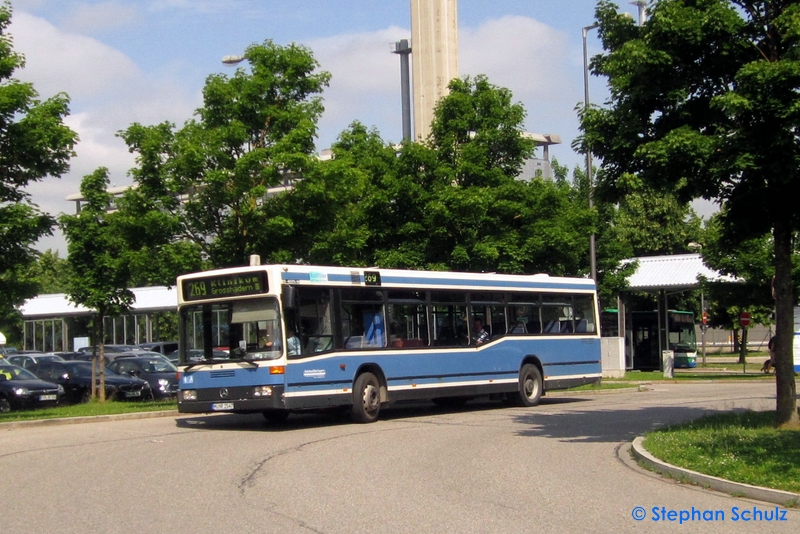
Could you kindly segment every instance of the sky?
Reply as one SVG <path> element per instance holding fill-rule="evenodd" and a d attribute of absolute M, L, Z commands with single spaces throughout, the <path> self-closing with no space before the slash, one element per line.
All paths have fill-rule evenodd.
<path fill-rule="evenodd" d="M 36 204 L 50 214 L 74 213 L 75 205 L 64 198 L 79 191 L 81 179 L 101 166 L 109 168 L 113 186 L 132 184 L 129 173 L 136 160 L 116 133 L 136 122 L 149 125 L 169 121 L 181 127 L 202 104 L 202 89 L 207 76 L 217 73 L 232 75 L 235 69 L 222 64 L 222 56 L 241 54 L 248 45 L 269 40 L 281 45 L 296 43 L 309 47 L 323 70 L 330 72 L 333 79 L 323 94 L 325 111 L 318 125 L 317 151 L 328 148 L 354 120 L 377 129 L 386 142 L 399 142 L 402 137 L 400 58 L 391 52 L 396 41 L 410 38 L 410 0 L 12 0 L 13 15 L 9 30 L 15 50 L 26 57 L 26 67 L 14 73 L 17 79 L 33 83 L 42 100 L 61 92 L 70 95 L 70 114 L 65 121 L 80 137 L 69 173 L 59 179 L 48 178 L 27 188 Z M 572 151 L 571 144 L 579 133 L 576 106 L 584 102 L 582 28 L 594 23 L 595 0 L 458 0 L 459 67 L 461 76 L 485 74 L 491 83 L 508 88 L 527 111 L 525 131 L 560 135 L 564 143 L 551 147 L 549 155 L 570 168 L 586 165 L 584 157 Z M 66 258 L 66 244 L 61 233 L 37 242 L 38 250 L 54 249 Z M 600 103 L 607 97 L 603 79 L 590 77 L 590 101 Z M 602 52 L 595 30 L 588 33 L 587 44 L 590 55 Z M 638 7 L 622 0 L 619 9 L 638 19 Z"/>

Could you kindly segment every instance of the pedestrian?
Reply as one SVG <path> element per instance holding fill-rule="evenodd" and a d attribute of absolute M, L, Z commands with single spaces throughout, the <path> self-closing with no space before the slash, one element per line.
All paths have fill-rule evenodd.
<path fill-rule="evenodd" d="M 775 352 L 775 348 L 776 336 L 772 336 L 769 341 L 768 344 L 769 359 L 765 361 L 762 367 L 762 373 L 769 373 L 771 369 L 775 369 L 775 359 L 776 357 Z"/>

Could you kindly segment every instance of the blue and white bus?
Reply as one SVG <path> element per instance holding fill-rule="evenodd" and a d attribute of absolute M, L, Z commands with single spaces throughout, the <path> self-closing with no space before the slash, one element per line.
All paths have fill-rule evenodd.
<path fill-rule="evenodd" d="M 180 357 L 179 413 L 262 413 L 270 421 L 282 420 L 291 412 L 348 406 L 355 422 L 375 422 L 383 405 L 404 400 L 432 400 L 436 402 L 460 402 L 476 396 L 494 396 L 520 406 L 535 406 L 544 392 L 598 382 L 601 377 L 601 356 L 596 289 L 593 280 L 535 275 L 511 275 L 287 265 L 258 265 L 257 256 L 250 266 L 187 274 L 178 278 Z"/>

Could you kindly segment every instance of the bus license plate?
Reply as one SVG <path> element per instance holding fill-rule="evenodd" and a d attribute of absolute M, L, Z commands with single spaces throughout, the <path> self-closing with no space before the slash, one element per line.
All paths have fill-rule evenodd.
<path fill-rule="evenodd" d="M 131 392 L 126 392 L 125 395 L 127 397 L 141 397 L 142 393 L 141 391 L 129 391 Z"/>
<path fill-rule="evenodd" d="M 40 395 L 39 398 L 40 401 L 48 401 L 57 400 L 57 395 L 53 394 L 49 394 L 45 395 Z"/>
<path fill-rule="evenodd" d="M 231 403 L 213 403 L 210 408 L 214 411 L 218 411 L 233 410 L 235 404 Z"/>

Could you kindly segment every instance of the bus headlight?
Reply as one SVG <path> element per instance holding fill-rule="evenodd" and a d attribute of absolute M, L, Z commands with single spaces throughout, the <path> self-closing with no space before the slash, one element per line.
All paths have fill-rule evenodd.
<path fill-rule="evenodd" d="M 197 399 L 197 391 L 195 390 L 186 390 L 182 391 L 182 399 L 185 401 L 196 401 Z"/>
<path fill-rule="evenodd" d="M 254 396 L 257 397 L 264 397 L 271 396 L 272 394 L 272 387 L 270 386 L 259 386 L 254 389 Z"/>

